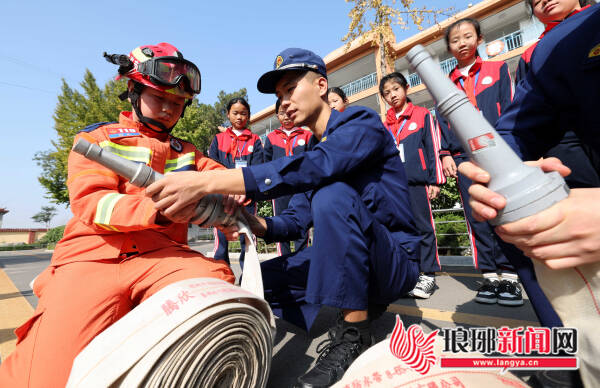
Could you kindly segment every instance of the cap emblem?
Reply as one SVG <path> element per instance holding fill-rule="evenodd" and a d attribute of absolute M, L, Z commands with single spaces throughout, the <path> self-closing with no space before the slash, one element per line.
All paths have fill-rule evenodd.
<path fill-rule="evenodd" d="M 275 62 L 276 68 L 277 70 L 280 67 L 283 62 L 283 57 L 280 55 L 278 55 Z"/>

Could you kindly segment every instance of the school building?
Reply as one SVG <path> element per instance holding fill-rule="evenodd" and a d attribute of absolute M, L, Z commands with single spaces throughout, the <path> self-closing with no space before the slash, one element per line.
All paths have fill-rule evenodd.
<path fill-rule="evenodd" d="M 394 59 L 393 70 L 386 64 L 381 64 L 382 48 L 371 40 L 353 43 L 347 51 L 344 45 L 324 57 L 328 73 L 329 87 L 340 86 L 347 95 L 351 105 L 360 105 L 369 107 L 380 113 L 382 119 L 389 108 L 379 95 L 378 84 L 384 73 L 382 67 L 386 67 L 386 72 L 399 71 L 406 77 L 410 85 L 408 96 L 414 104 L 431 109 L 434 105 L 433 100 L 418 75 L 411 70 L 405 56 L 408 50 L 417 44 L 423 45 L 438 60 L 443 71 L 447 74 L 456 66 L 456 60 L 447 52 L 444 36 L 445 28 L 456 20 L 467 17 L 478 19 L 485 39 L 478 50 L 483 60 L 501 60 L 506 61 L 513 76 L 520 56 L 531 43 L 535 42 L 545 28 L 537 19 L 531 16 L 523 0 L 484 0 L 427 29 L 420 32 L 409 38 L 399 42 L 385 42 Z M 251 116 L 250 124 L 253 131 L 262 137 L 280 126 L 272 105 Z"/>

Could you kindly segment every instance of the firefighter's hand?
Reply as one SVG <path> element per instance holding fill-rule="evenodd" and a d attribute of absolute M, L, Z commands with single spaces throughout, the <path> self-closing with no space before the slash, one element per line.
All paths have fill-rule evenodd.
<path fill-rule="evenodd" d="M 457 178 L 457 167 L 452 156 L 445 156 L 443 157 L 442 158 L 442 164 L 444 175 L 447 177 L 452 177 Z"/>
<path fill-rule="evenodd" d="M 428 185 L 427 188 L 428 198 L 431 200 L 437 198 L 441 190 L 441 189 L 439 186 L 435 185 Z"/>
<path fill-rule="evenodd" d="M 222 169 L 220 170 L 214 170 L 197 172 L 195 171 L 185 171 L 166 174 L 163 179 L 158 180 L 146 188 L 146 195 L 152 198 L 155 203 L 155 208 L 159 210 L 168 217 L 172 217 L 179 213 L 186 207 L 199 201 L 204 195 L 217 193 L 224 194 L 244 194 L 245 190 L 242 169 Z"/>
<path fill-rule="evenodd" d="M 267 230 L 267 226 L 264 218 L 253 215 L 247 212 L 246 208 L 241 208 L 240 214 L 246 221 L 250 228 L 252 233 L 259 237 L 264 237 Z M 239 227 L 236 225 L 232 225 L 228 226 L 220 226 L 219 228 L 226 236 L 228 240 L 233 241 L 237 240 L 239 237 Z"/>
<path fill-rule="evenodd" d="M 157 215 L 156 220 L 156 224 L 162 225 L 166 224 L 170 222 L 179 223 L 189 223 L 190 220 L 194 218 L 197 205 L 197 202 L 195 202 L 185 207 L 180 211 L 175 214 L 168 216 L 160 212 Z"/>
<path fill-rule="evenodd" d="M 228 214 L 234 214 L 237 209 L 244 206 L 246 199 L 245 195 L 223 195 L 223 204 L 224 212 Z"/>

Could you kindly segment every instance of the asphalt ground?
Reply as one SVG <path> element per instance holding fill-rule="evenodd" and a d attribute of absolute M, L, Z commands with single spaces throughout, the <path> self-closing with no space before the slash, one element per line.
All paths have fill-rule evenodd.
<path fill-rule="evenodd" d="M 482 276 L 472 268 L 455 264 L 466 264 L 468 260 L 453 258 L 442 258 L 442 264 L 449 263 L 455 265 L 444 265 L 442 271 L 436 275 L 437 289 L 429 300 L 417 300 L 410 298 L 400 299 L 391 305 L 382 317 L 373 323 L 372 330 L 377 342 L 383 340 L 392 332 L 395 322 L 395 315 L 399 313 L 406 326 L 419 323 L 425 332 L 445 327 L 476 327 L 485 326 L 500 327 L 539 326 L 538 321 L 525 294 L 525 302 L 523 306 L 515 307 L 506 307 L 498 305 L 483 305 L 473 301 L 476 290 L 482 282 Z M 0 359 L 6 358 L 14 348 L 16 340 L 13 331 L 30 317 L 37 303 L 37 299 L 29 287 L 30 281 L 50 263 L 51 252 L 43 250 L 0 252 Z M 317 354 L 316 349 L 319 343 L 327 338 L 327 331 L 335 322 L 337 311 L 331 308 L 323 307 L 311 331 L 307 333 L 284 321 L 277 319 L 277 328 L 271 372 L 268 387 L 289 387 L 293 385 L 297 377 L 309 369 Z M 193 248 L 205 254 L 212 252 L 212 243 L 193 244 Z M 235 255 L 232 255 L 232 269 L 239 277 L 240 269 Z"/>

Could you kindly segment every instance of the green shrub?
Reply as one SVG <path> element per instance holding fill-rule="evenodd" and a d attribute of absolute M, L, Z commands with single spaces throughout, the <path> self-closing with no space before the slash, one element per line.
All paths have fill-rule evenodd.
<path fill-rule="evenodd" d="M 61 239 L 62 239 L 65 227 L 65 225 L 61 226 L 59 226 L 51 229 L 37 242 L 44 244 L 55 244 Z"/>
<path fill-rule="evenodd" d="M 455 211 L 457 212 L 445 213 L 434 213 L 434 217 L 436 224 L 436 234 L 438 246 L 438 251 L 439 255 L 471 255 L 471 250 L 466 225 L 462 211 Z"/>

